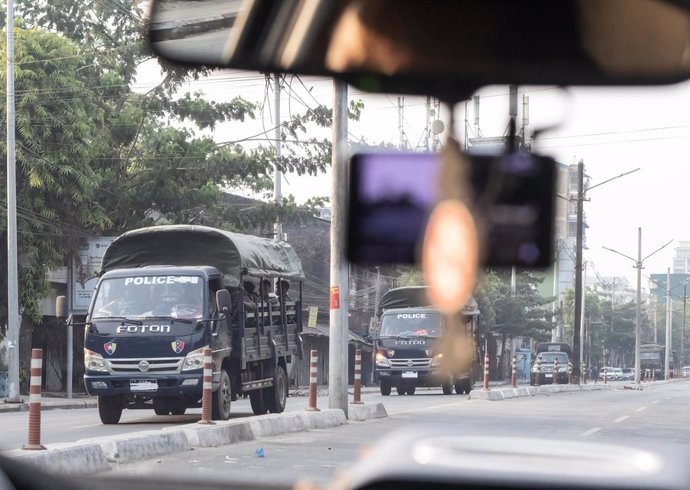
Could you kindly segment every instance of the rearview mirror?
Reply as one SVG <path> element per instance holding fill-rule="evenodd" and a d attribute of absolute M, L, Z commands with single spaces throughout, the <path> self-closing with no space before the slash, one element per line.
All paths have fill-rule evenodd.
<path fill-rule="evenodd" d="M 669 83 L 690 77 L 690 16 L 680 2 L 660 0 L 537 0 L 314 0 L 292 1 L 252 0 L 236 1 L 206 0 L 155 0 L 151 9 L 150 38 L 154 51 L 172 61 L 266 72 L 286 72 L 338 77 L 362 89 L 381 92 L 422 93 L 452 99 L 464 99 L 481 86 L 492 83 L 517 84 L 588 84 Z"/>
<path fill-rule="evenodd" d="M 230 294 L 227 289 L 221 289 L 216 292 L 216 303 L 218 307 L 218 311 L 226 315 L 227 318 L 231 313 L 232 307 L 232 303 Z"/>
<path fill-rule="evenodd" d="M 67 320 L 69 313 L 67 298 L 64 296 L 58 296 L 56 299 L 56 303 L 55 307 L 56 313 L 56 317 L 60 320 L 64 321 Z"/>

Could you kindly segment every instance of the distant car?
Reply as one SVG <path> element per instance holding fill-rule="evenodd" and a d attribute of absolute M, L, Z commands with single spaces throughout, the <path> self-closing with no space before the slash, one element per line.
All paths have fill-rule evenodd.
<path fill-rule="evenodd" d="M 634 380 L 635 378 L 635 369 L 633 368 L 623 368 L 622 371 L 622 379 L 625 380 Z"/>
<path fill-rule="evenodd" d="M 599 380 L 604 380 L 605 372 L 606 369 L 606 376 L 607 380 L 615 380 L 622 379 L 623 374 L 621 368 L 609 367 L 604 367 L 600 369 L 599 376 Z"/>

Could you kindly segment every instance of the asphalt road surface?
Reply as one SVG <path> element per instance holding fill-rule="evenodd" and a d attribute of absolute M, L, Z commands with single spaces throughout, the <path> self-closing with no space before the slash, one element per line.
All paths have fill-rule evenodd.
<path fill-rule="evenodd" d="M 241 476 L 269 482 L 279 477 L 290 483 L 304 478 L 319 482 L 328 481 L 337 470 L 356 461 L 364 449 L 392 430 L 433 423 L 459 428 L 468 435 L 522 436 L 553 439 L 592 440 L 646 448 L 652 440 L 679 444 L 690 452 L 690 382 L 657 385 L 643 390 L 614 390 L 558 394 L 493 402 L 478 400 L 467 400 L 465 396 L 443 396 L 436 390 L 420 390 L 416 396 L 389 396 L 369 395 L 367 401 L 384 401 L 391 417 L 364 422 L 354 422 L 342 427 L 290 434 L 222 447 L 199 449 L 144 462 L 119 466 L 113 472 L 114 476 L 147 474 L 176 475 L 189 479 L 197 475 L 219 476 L 218 471 L 230 478 Z M 263 448 L 264 458 L 256 457 L 257 448 Z"/>

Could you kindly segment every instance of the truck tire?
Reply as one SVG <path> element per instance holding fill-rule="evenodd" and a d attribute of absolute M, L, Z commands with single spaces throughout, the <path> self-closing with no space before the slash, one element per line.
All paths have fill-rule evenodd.
<path fill-rule="evenodd" d="M 179 416 L 180 415 L 184 415 L 186 411 L 186 407 L 182 406 L 173 406 L 170 411 L 171 414 Z"/>
<path fill-rule="evenodd" d="M 167 407 L 154 405 L 154 410 L 155 414 L 161 416 L 167 415 L 171 412 L 170 411 Z"/>
<path fill-rule="evenodd" d="M 415 393 L 416 387 L 414 386 L 408 386 L 405 391 L 407 395 L 414 395 Z"/>
<path fill-rule="evenodd" d="M 453 392 L 454 385 L 453 387 L 452 379 L 449 378 L 448 381 L 442 384 L 442 390 L 444 395 L 451 395 Z"/>
<path fill-rule="evenodd" d="M 463 379 L 455 382 L 455 388 L 456 394 L 469 394 L 472 388 L 472 384 L 470 380 L 468 379 Z"/>
<path fill-rule="evenodd" d="M 231 404 L 231 386 L 229 376 L 225 369 L 221 369 L 219 387 L 212 395 L 212 420 L 227 420 L 230 418 Z"/>
<path fill-rule="evenodd" d="M 268 412 L 268 408 L 266 403 L 264 389 L 260 389 L 258 390 L 254 390 L 249 393 L 250 402 L 252 410 L 255 415 L 263 415 Z"/>
<path fill-rule="evenodd" d="M 118 424 L 123 410 L 118 402 L 117 397 L 111 396 L 98 396 L 98 410 L 101 421 L 104 424 Z"/>
<path fill-rule="evenodd" d="M 392 388 L 390 383 L 385 381 L 386 380 L 381 380 L 380 385 L 380 391 L 383 396 L 388 396 L 391 394 L 391 390 Z"/>
<path fill-rule="evenodd" d="M 276 369 L 276 373 L 273 382 L 273 386 L 265 389 L 264 395 L 269 413 L 282 413 L 285 409 L 287 400 L 288 390 L 287 374 L 284 368 L 280 363 Z"/>
<path fill-rule="evenodd" d="M 401 386 L 397 386 L 396 389 L 397 394 L 400 395 L 404 395 L 406 394 L 406 390 L 405 387 Z"/>

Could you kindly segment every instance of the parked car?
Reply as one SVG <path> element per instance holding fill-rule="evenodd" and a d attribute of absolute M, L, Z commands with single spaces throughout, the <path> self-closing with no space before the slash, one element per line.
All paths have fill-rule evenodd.
<path fill-rule="evenodd" d="M 621 368 L 610 367 L 609 366 L 600 368 L 599 379 L 602 380 L 604 379 L 605 371 L 606 369 L 606 376 L 609 381 L 613 380 L 622 379 L 622 371 Z M 621 378 L 618 378 L 619 374 Z"/>
<path fill-rule="evenodd" d="M 634 380 L 635 378 L 635 369 L 633 368 L 623 368 L 622 371 L 622 379 L 625 380 Z"/>

